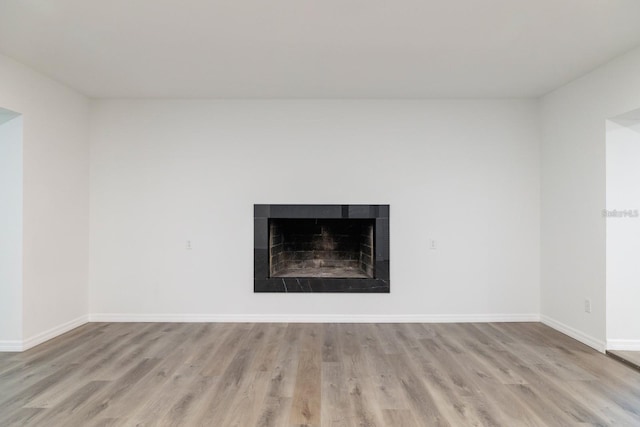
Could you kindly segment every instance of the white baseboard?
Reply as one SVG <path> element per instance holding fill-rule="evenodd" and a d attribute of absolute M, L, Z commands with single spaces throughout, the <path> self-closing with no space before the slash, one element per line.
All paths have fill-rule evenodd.
<path fill-rule="evenodd" d="M 640 340 L 629 340 L 615 339 L 613 340 L 607 340 L 607 350 L 633 351 L 640 351 Z"/>
<path fill-rule="evenodd" d="M 222 323 L 476 323 L 499 322 L 539 322 L 541 317 L 537 314 L 470 314 L 458 315 L 440 314 L 426 315 L 422 314 L 408 315 L 336 315 L 332 314 L 320 315 L 290 314 L 286 315 L 276 314 L 257 315 L 253 314 L 147 314 L 125 313 L 95 313 L 79 317 L 31 337 L 23 341 L 0 341 L 0 351 L 7 352 L 17 352 L 29 349 L 89 322 L 141 322 Z"/>
<path fill-rule="evenodd" d="M 537 322 L 541 320 L 538 314 L 489 314 L 467 315 L 337 315 L 330 314 L 320 315 L 289 314 L 285 315 L 264 314 L 266 315 L 242 314 L 143 314 L 121 313 L 94 313 L 89 316 L 89 322 L 205 322 L 262 323 L 466 323 L 475 322 L 479 323 L 492 322 Z"/>
<path fill-rule="evenodd" d="M 18 340 L 3 340 L 5 341 L 0 341 L 0 352 L 19 352 L 23 350 L 23 346 L 22 341 Z"/>
<path fill-rule="evenodd" d="M 584 344 L 593 348 L 600 352 L 604 353 L 606 349 L 606 343 L 565 324 L 549 317 L 541 314 L 540 321 L 544 324 L 562 333 L 583 343 Z"/>
<path fill-rule="evenodd" d="M 22 341 L 21 349 L 15 351 L 22 351 L 27 350 L 40 344 L 78 327 L 81 326 L 89 321 L 89 315 L 84 315 L 77 318 L 59 325 Z"/>
<path fill-rule="evenodd" d="M 547 316 L 535 314 L 490 314 L 458 315 L 440 314 L 426 315 L 422 314 L 408 315 L 309 315 L 299 314 L 279 315 L 268 314 L 262 315 L 234 314 L 153 314 L 115 313 L 96 313 L 76 318 L 22 341 L 16 340 L 11 340 L 0 341 L 0 352 L 17 352 L 26 350 L 78 327 L 88 322 L 153 322 L 208 323 L 212 322 L 229 323 L 368 323 L 476 323 L 499 322 L 540 322 L 581 342 L 601 352 L 607 350 L 623 350 L 640 351 L 640 340 L 610 340 L 606 343 Z"/>

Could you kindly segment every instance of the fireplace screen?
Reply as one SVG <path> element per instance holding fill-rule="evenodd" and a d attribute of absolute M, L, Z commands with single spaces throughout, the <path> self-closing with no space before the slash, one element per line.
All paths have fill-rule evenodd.
<path fill-rule="evenodd" d="M 366 292 L 389 293 L 389 205 L 254 205 L 254 292 Z"/>

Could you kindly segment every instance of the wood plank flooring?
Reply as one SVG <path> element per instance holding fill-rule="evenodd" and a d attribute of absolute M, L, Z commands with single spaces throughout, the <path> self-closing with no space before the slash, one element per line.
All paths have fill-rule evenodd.
<path fill-rule="evenodd" d="M 581 426 L 640 426 L 640 373 L 633 370 L 541 324 L 533 323 L 464 324 L 254 324 L 90 323 L 24 353 L 0 353 L 0 426 L 327 426 Z"/>

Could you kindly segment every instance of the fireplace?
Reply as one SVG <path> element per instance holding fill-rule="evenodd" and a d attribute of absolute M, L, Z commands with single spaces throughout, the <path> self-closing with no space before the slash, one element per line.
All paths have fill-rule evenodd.
<path fill-rule="evenodd" d="M 389 293 L 389 205 L 254 205 L 254 292 L 366 292 Z"/>

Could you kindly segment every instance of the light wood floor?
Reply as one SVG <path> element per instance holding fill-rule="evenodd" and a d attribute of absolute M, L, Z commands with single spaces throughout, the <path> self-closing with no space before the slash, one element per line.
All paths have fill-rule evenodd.
<path fill-rule="evenodd" d="M 515 426 L 640 425 L 640 373 L 635 371 L 543 325 L 535 323 L 499 324 L 146 324 L 91 323 L 24 353 L 0 353 L 0 426 L 186 425 L 191 426 L 461 426 L 484 425 Z"/>

